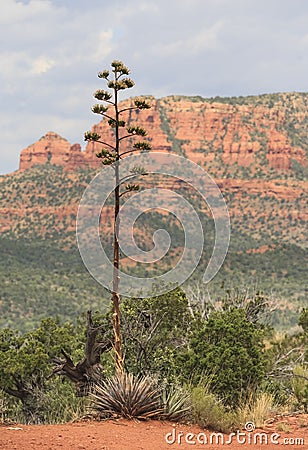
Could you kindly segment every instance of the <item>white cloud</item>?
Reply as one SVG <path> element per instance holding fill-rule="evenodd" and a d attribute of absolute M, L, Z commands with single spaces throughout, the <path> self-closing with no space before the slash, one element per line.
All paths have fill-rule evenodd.
<path fill-rule="evenodd" d="M 45 73 L 49 70 L 55 65 L 55 61 L 45 56 L 41 56 L 33 61 L 31 65 L 32 65 L 31 73 L 38 75 Z"/>
<path fill-rule="evenodd" d="M 299 41 L 300 47 L 300 48 L 304 47 L 304 48 L 306 47 L 307 49 L 308 45 L 308 33 L 300 37 Z"/>
<path fill-rule="evenodd" d="M 111 47 L 112 32 L 113 31 L 110 30 L 106 31 L 99 31 L 95 37 L 94 35 L 93 46 L 93 50 L 91 54 L 93 61 L 101 61 L 105 59 L 111 52 Z"/>
<path fill-rule="evenodd" d="M 29 3 L 22 3 L 21 1 L 11 0 L 1 0 L 1 8 L 0 25 L 2 26 L 9 25 L 7 26 L 17 25 L 22 23 L 28 20 L 32 21 L 39 17 L 43 14 L 48 14 L 52 9 L 52 3 L 48 0 L 30 0 Z"/>
<path fill-rule="evenodd" d="M 93 92 L 101 86 L 102 80 L 97 80 L 96 73 L 107 66 L 113 58 L 122 59 L 131 68 L 136 87 L 127 95 L 151 94 L 160 96 L 175 94 L 212 96 L 257 94 L 262 92 L 308 90 L 306 75 L 308 71 L 307 42 L 308 2 L 304 0 L 259 0 L 159 0 L 114 0 L 110 2 L 99 0 L 1 0 L 0 31 L 0 71 L 1 93 L 0 111 L 1 155 L 2 172 L 9 171 L 17 167 L 20 150 L 51 129 L 61 134 L 72 142 L 80 141 L 80 137 L 98 118 L 90 113 Z"/>
<path fill-rule="evenodd" d="M 203 28 L 194 33 L 189 36 L 185 36 L 182 38 L 168 44 L 162 44 L 158 47 L 153 46 L 157 53 L 166 55 L 164 56 L 179 54 L 185 54 L 185 52 L 196 55 L 208 50 L 218 50 L 222 48 L 222 44 L 219 38 L 219 33 L 223 28 L 224 23 L 221 19 L 211 26 Z"/>

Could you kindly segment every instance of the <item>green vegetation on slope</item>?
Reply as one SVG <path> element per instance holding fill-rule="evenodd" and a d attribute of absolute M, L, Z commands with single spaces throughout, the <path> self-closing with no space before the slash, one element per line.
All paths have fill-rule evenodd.
<path fill-rule="evenodd" d="M 223 267 L 208 288 L 215 293 L 216 299 L 224 295 L 224 289 L 253 285 L 280 300 L 282 310 L 273 314 L 275 324 L 287 329 L 296 324 L 299 310 L 305 303 L 305 263 L 305 195 L 303 181 L 306 169 L 294 160 L 288 172 L 270 168 L 265 157 L 266 148 L 265 129 L 256 126 L 254 114 L 265 106 L 264 112 L 266 121 L 274 111 L 281 112 L 286 119 L 282 126 L 287 133 L 291 144 L 307 150 L 307 109 L 308 93 L 290 93 L 285 94 L 268 94 L 260 96 L 203 99 L 199 97 L 187 97 L 193 108 L 194 102 L 214 102 L 230 104 L 235 111 L 244 105 L 252 105 L 254 109 L 241 118 L 247 122 L 252 140 L 260 140 L 262 147 L 257 156 L 258 170 L 254 171 L 254 164 L 245 168 L 237 164 L 224 165 L 219 148 L 213 161 L 207 163 L 206 170 L 215 178 L 239 180 L 237 186 L 223 191 L 230 212 L 232 232 L 229 252 Z M 46 316 L 59 316 L 61 320 L 74 319 L 83 311 L 89 307 L 101 309 L 109 300 L 110 295 L 94 281 L 84 267 L 76 246 L 75 227 L 76 213 L 82 193 L 95 174 L 94 170 L 81 170 L 66 173 L 61 167 L 47 164 L 21 172 L 0 177 L 0 201 L 4 214 L 1 220 L 0 303 L 0 326 L 13 325 L 23 330 L 28 329 Z M 167 228 L 173 237 L 173 250 L 166 259 L 166 267 L 178 258 L 183 244 L 183 234 L 178 223 L 169 217 L 156 212 L 142 215 L 137 233 L 137 241 L 144 250 L 152 248 L 152 234 L 156 229 Z M 186 143 L 176 138 L 165 109 L 168 98 L 157 102 L 163 129 L 172 143 L 173 150 L 183 154 L 182 145 Z M 208 260 L 214 242 L 213 223 L 207 213 L 202 216 L 206 239 L 205 249 L 199 273 Z M 136 267 L 129 266 L 126 271 L 144 276 L 159 272 L 159 265 L 145 269 L 141 264 Z M 112 251 L 108 231 L 112 222 L 108 220 L 100 227 L 108 246 L 108 252 Z M 243 180 L 258 180 L 250 191 L 240 187 Z M 272 184 L 267 192 L 258 191 L 258 184 L 271 180 Z M 170 101 L 181 100 L 181 96 L 171 96 Z M 200 162 L 206 150 L 200 148 Z M 284 189 L 290 193 L 283 199 Z M 240 142 L 240 136 L 235 134 L 234 139 Z M 195 273 L 191 281 L 195 282 L 197 277 Z M 225 125 L 229 122 L 226 116 Z"/>
<path fill-rule="evenodd" d="M 49 240 L 36 240 L 26 241 L 22 239 L 16 240 L 1 238 L 0 243 L 2 257 L 0 261 L 0 282 L 1 286 L 0 299 L 0 327 L 12 326 L 23 331 L 30 329 L 45 317 L 57 317 L 62 321 L 70 319 L 75 320 L 80 314 L 88 309 L 97 309 L 104 311 L 109 303 L 109 296 L 102 286 L 95 281 L 90 275 L 83 264 L 77 249 L 64 251 L 57 247 L 54 241 Z"/>

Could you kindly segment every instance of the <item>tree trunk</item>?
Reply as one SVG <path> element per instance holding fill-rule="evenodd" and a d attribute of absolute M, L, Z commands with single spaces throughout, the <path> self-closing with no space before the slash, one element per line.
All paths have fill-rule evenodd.
<path fill-rule="evenodd" d="M 107 339 L 103 342 L 97 342 L 97 335 L 100 330 L 101 332 L 101 326 L 93 326 L 92 316 L 91 311 L 87 311 L 87 338 L 85 346 L 85 356 L 83 360 L 75 365 L 71 358 L 62 348 L 61 352 L 65 359 L 64 361 L 59 358 L 53 360 L 56 365 L 51 375 L 57 374 L 66 376 L 74 383 L 75 383 L 77 395 L 82 396 L 87 395 L 91 386 L 103 376 L 102 367 L 100 363 L 100 357 L 102 353 L 108 351 L 112 346 L 111 340 Z"/>

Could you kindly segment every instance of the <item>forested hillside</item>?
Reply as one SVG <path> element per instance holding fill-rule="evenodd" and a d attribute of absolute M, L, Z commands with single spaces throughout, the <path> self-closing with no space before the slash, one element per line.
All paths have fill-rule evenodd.
<path fill-rule="evenodd" d="M 137 123 L 147 128 L 153 150 L 178 153 L 200 164 L 214 179 L 223 193 L 230 213 L 231 225 L 231 239 L 229 251 L 223 268 L 204 291 L 212 301 L 219 301 L 231 290 L 260 290 L 277 301 L 279 311 L 273 314 L 273 324 L 288 329 L 297 323 L 298 313 L 305 304 L 305 262 L 307 209 L 306 204 L 307 184 L 305 180 L 308 145 L 308 94 L 290 93 L 248 97 L 204 99 L 200 97 L 173 96 L 160 99 L 151 99 L 153 105 L 150 110 L 129 116 L 128 123 Z M 55 133 L 50 132 L 21 152 L 20 170 L 0 177 L 1 215 L 0 223 L 1 263 L 0 326 L 11 325 L 24 330 L 30 328 L 43 317 L 52 316 L 74 319 L 88 308 L 101 309 L 109 302 L 109 295 L 87 272 L 78 253 L 75 234 L 76 213 L 83 191 L 100 168 L 97 158 L 98 144 L 88 143 L 84 152 L 77 144 L 73 145 Z M 159 228 L 169 229 L 174 238 L 172 254 L 166 263 L 172 264 L 173 258 L 178 257 L 183 244 L 180 226 L 165 215 L 158 212 L 143 217 L 137 228 L 145 249 L 151 245 L 151 232 Z M 109 250 L 112 206 L 108 206 L 103 212 L 101 228 Z M 207 211 L 202 211 L 200 216 L 208 237 L 206 245 L 210 249 L 214 239 L 213 222 Z M 108 140 L 113 134 L 103 120 L 92 128 Z M 173 188 L 181 194 L 181 186 L 174 187 L 169 179 L 158 181 L 167 188 Z M 128 267 L 129 271 L 136 270 L 144 276 L 144 269 Z M 196 273 L 189 282 L 194 286 L 198 277 Z M 147 186 L 151 181 L 142 181 L 143 187 Z M 123 107 L 131 102 L 126 100 Z"/>

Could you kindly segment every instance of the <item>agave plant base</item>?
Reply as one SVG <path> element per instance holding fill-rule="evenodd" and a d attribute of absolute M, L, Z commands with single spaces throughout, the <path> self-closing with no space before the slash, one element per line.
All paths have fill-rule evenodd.
<path fill-rule="evenodd" d="M 162 414 L 164 410 L 161 403 L 161 391 L 157 384 L 156 380 L 148 376 L 137 377 L 132 374 L 121 373 L 115 375 L 111 378 L 96 384 L 91 395 L 94 409 L 100 416 L 105 418 L 112 417 L 120 417 L 130 419 L 142 419 L 157 418 Z"/>

